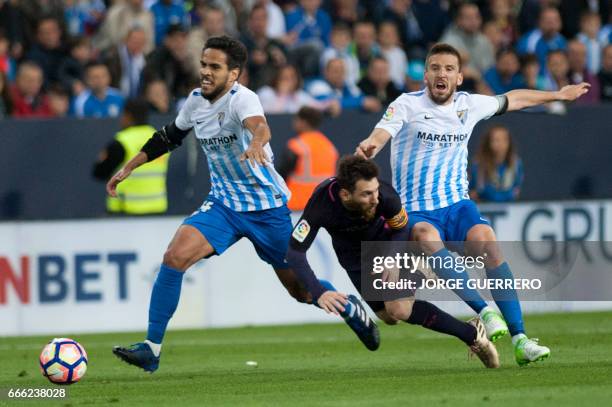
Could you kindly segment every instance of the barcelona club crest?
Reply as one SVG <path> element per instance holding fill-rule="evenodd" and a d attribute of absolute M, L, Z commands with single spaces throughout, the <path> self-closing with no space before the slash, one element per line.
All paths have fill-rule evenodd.
<path fill-rule="evenodd" d="M 223 124 L 224 119 L 225 115 L 225 112 L 221 112 L 219 113 L 218 114 L 218 120 L 219 126 L 222 126 Z"/>
<path fill-rule="evenodd" d="M 457 116 L 463 125 L 464 124 L 465 124 L 467 117 L 468 109 L 464 109 L 456 112 Z"/>

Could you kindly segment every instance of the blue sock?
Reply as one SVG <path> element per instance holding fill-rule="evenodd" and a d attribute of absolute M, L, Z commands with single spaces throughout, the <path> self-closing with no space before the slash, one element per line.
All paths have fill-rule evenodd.
<path fill-rule="evenodd" d="M 456 279 L 464 279 L 464 289 L 457 289 L 453 290 L 457 295 L 477 313 L 478 313 L 487 305 L 480 295 L 475 289 L 467 288 L 467 282 L 468 276 L 467 272 L 458 273 L 451 267 L 449 268 L 444 267 L 440 268 L 433 268 L 436 275 L 445 280 Z M 444 258 L 453 257 L 451 253 L 445 248 L 443 248 L 430 256 L 433 258 L 438 257 L 442 258 L 442 265 L 445 263 Z M 434 262 L 435 266 L 439 262 Z"/>
<path fill-rule="evenodd" d="M 319 279 L 319 282 L 326 290 L 331 291 L 337 291 L 336 289 L 332 284 L 332 283 L 327 280 Z M 349 301 L 345 306 L 344 305 L 345 311 L 340 314 L 344 317 L 345 316 L 350 315 L 351 305 Z M 320 308 L 316 302 L 315 301 L 314 305 Z"/>
<path fill-rule="evenodd" d="M 169 321 L 176 309 L 179 301 L 184 272 L 178 271 L 162 264 L 154 285 L 152 291 L 149 309 L 149 322 L 147 336 L 147 340 L 157 344 L 161 344 Z"/>
<path fill-rule="evenodd" d="M 522 333 L 524 333 L 524 328 L 520 303 L 519 303 L 516 291 L 513 289 L 497 289 L 495 290 L 491 290 L 491 294 L 508 325 L 509 331 L 512 336 Z M 486 270 L 488 279 L 513 279 L 513 275 L 507 262 L 504 262 L 496 268 Z"/>

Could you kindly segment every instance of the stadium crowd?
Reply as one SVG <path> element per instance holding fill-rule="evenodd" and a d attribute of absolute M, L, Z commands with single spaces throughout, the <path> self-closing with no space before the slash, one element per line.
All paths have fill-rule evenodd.
<path fill-rule="evenodd" d="M 267 113 L 294 113 L 306 105 L 336 116 L 343 110 L 357 109 L 377 113 L 402 92 L 421 89 L 425 54 L 430 45 L 441 40 L 458 48 L 463 55 L 465 80 L 460 90 L 496 95 L 517 88 L 555 90 L 572 83 L 589 82 L 593 89 L 576 103 L 589 104 L 612 101 L 612 35 L 611 0 L 295 0 L 0 0 L 0 117 L 118 117 L 127 98 L 145 97 L 153 113 L 175 112 L 190 91 L 198 85 L 199 56 L 206 38 L 225 34 L 241 39 L 249 51 L 249 63 L 240 81 L 257 92 Z M 551 112 L 564 111 L 558 104 L 547 107 Z"/>

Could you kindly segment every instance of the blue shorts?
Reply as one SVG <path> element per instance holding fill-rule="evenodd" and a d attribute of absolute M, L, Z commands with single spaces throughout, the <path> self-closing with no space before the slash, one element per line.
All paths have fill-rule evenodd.
<path fill-rule="evenodd" d="M 210 243 L 218 256 L 244 236 L 252 242 L 259 257 L 264 261 L 270 264 L 275 269 L 288 269 L 288 264 L 285 258 L 292 230 L 292 224 L 289 210 L 286 205 L 276 208 L 257 211 L 243 212 L 237 212 L 227 207 L 216 198 L 209 196 L 200 209 L 184 220 L 183 224 L 192 226 L 198 229 Z"/>
<path fill-rule="evenodd" d="M 414 211 L 408 212 L 409 220 L 408 224 L 411 231 L 415 223 L 425 222 L 434 226 L 438 231 L 442 241 L 448 241 L 461 242 L 465 241 L 469 230 L 474 226 L 480 224 L 490 225 L 488 221 L 482 217 L 475 203 L 470 200 L 466 199 L 458 202 L 447 207 L 428 211 Z"/>

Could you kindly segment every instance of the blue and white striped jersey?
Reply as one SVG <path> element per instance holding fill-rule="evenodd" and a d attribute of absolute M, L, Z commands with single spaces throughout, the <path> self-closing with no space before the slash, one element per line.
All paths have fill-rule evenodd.
<path fill-rule="evenodd" d="M 248 160 L 240 161 L 240 155 L 246 151 L 253 136 L 244 126 L 243 122 L 247 117 L 264 116 L 263 108 L 256 94 L 240 84 L 235 84 L 230 91 L 212 104 L 202 97 L 200 89 L 193 90 L 179 112 L 175 122 L 179 129 L 186 130 L 194 127 L 196 137 L 207 156 L 211 182 L 211 194 L 233 210 L 241 212 L 267 209 L 279 207 L 288 201 L 290 194 L 283 179 L 276 171 L 273 165 L 273 154 L 269 143 L 264 148 L 271 162 L 265 166 L 251 165 Z"/>
<path fill-rule="evenodd" d="M 499 110 L 500 104 L 497 97 L 457 92 L 454 96 L 453 102 L 447 105 L 437 105 L 430 98 L 426 90 L 416 92 L 406 93 L 397 98 L 388 108 L 383 117 L 376 126 L 389 132 L 393 138 L 391 144 L 391 164 L 393 185 L 398 192 L 407 211 L 433 210 L 446 207 L 464 199 L 468 199 L 468 184 L 467 175 L 468 153 L 467 145 L 474 126 L 481 120 L 490 118 Z"/>

